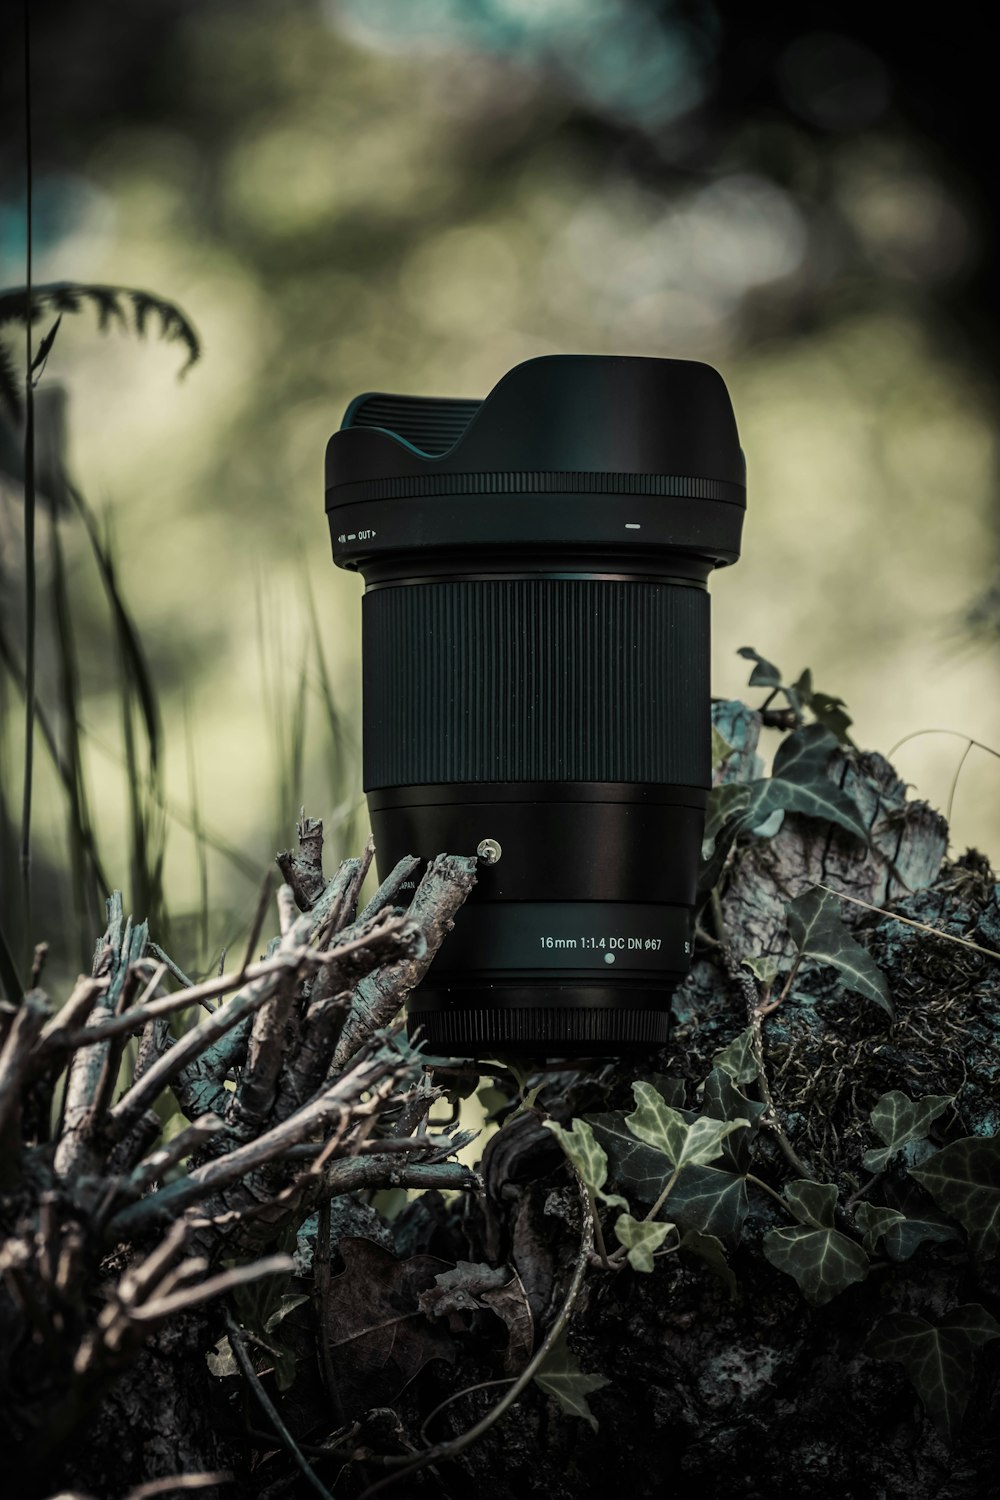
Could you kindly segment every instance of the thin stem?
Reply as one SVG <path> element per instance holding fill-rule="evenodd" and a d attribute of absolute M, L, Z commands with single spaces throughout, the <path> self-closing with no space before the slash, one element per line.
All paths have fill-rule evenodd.
<path fill-rule="evenodd" d="M 230 1343 L 235 1360 L 264 1412 L 297 1465 L 312 1487 L 325 1500 L 335 1499 L 318 1478 L 279 1415 L 254 1368 L 245 1347 L 242 1332 L 228 1309 L 224 1313 Z"/>
<path fill-rule="evenodd" d="M 754 1174 L 749 1172 L 745 1174 L 746 1181 L 752 1183 L 770 1196 L 792 1219 L 796 1218 L 789 1205 L 775 1189 Z"/>
<path fill-rule="evenodd" d="M 31 96 L 30 1 L 23 0 L 24 50 L 24 99 L 26 198 L 25 379 L 24 480 L 25 612 L 25 736 L 20 858 L 24 907 L 24 933 L 29 952 L 31 940 L 31 836 L 36 659 L 35 472 L 35 444 L 32 364 L 33 196 Z"/>
<path fill-rule="evenodd" d="M 682 1169 L 680 1166 L 676 1166 L 673 1170 L 664 1187 L 654 1203 L 644 1217 L 643 1223 L 655 1219 L 676 1183 Z"/>
<path fill-rule="evenodd" d="M 1000 955 L 995 951 L 978 944 L 969 939 L 956 936 L 929 925 L 884 909 L 837 890 L 819 882 L 818 888 L 828 891 L 845 901 L 932 935 L 948 942 L 955 943 L 986 955 L 996 960 Z"/>
<path fill-rule="evenodd" d="M 598 1211 L 595 1196 L 592 1190 L 588 1187 L 587 1189 L 594 1226 L 595 1243 L 603 1268 L 609 1269 L 609 1260 Z"/>
<path fill-rule="evenodd" d="M 511 1376 L 479 1382 L 451 1394 L 438 1404 L 423 1422 L 420 1431 L 421 1438 L 426 1441 L 427 1430 L 438 1415 L 456 1400 L 480 1390 L 491 1388 L 512 1383 L 517 1377 Z"/>
<path fill-rule="evenodd" d="M 367 1489 L 359 1499 L 365 1500 L 387 1488 L 403 1476 L 427 1465 L 456 1456 L 485 1434 L 517 1400 L 543 1365 L 568 1321 L 584 1278 L 594 1238 L 594 1216 L 591 1211 L 589 1195 L 577 1173 L 577 1181 L 583 1219 L 580 1243 L 569 1288 L 561 1308 L 539 1349 L 516 1379 L 507 1393 L 487 1415 L 457 1439 L 429 1449 L 415 1457 L 402 1460 L 398 1469 Z"/>

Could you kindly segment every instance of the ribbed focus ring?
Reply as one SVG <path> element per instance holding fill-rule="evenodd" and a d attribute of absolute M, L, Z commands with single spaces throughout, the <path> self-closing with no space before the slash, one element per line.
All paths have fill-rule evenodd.
<path fill-rule="evenodd" d="M 709 785 L 709 599 L 704 590 L 665 583 L 530 578 L 447 582 L 376 589 L 363 599 L 363 752 L 365 789 L 444 782 L 507 781 L 598 781 Z"/>
<path fill-rule="evenodd" d="M 589 1009 L 540 1004 L 516 1009 L 475 1008 L 471 1009 L 444 1008 L 435 1012 L 422 1012 L 410 1022 L 419 1022 L 419 1034 L 431 1048 L 480 1050 L 484 1047 L 525 1044 L 535 1047 L 545 1043 L 555 1049 L 605 1046 L 610 1054 L 628 1046 L 641 1045 L 651 1048 L 664 1045 L 669 1037 L 670 1015 L 668 1006 L 659 1011 L 621 1008 Z"/>

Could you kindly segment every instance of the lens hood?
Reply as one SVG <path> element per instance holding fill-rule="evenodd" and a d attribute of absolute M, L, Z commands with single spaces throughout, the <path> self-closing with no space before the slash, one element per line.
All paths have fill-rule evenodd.
<path fill-rule="evenodd" d="M 745 467 L 729 395 L 719 372 L 703 363 L 655 358 L 594 355 L 551 355 L 528 360 L 512 368 L 482 401 L 365 393 L 352 401 L 326 453 L 326 503 L 335 563 L 373 578 L 384 575 L 384 562 L 417 549 L 435 554 L 459 549 L 466 563 L 478 550 L 559 551 L 568 564 L 573 554 L 629 557 L 632 568 L 655 549 L 689 559 L 685 572 L 696 577 L 738 560 L 745 505 Z"/>

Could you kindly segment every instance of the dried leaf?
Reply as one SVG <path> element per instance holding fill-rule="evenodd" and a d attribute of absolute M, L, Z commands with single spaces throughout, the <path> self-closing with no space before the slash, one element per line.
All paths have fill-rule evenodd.
<path fill-rule="evenodd" d="M 455 1349 L 451 1336 L 441 1323 L 429 1320 L 419 1308 L 419 1294 L 433 1285 L 438 1274 L 451 1268 L 436 1257 L 421 1254 L 402 1261 L 369 1239 L 345 1236 L 337 1245 L 346 1265 L 343 1273 L 331 1280 L 328 1297 L 329 1320 L 326 1334 L 336 1353 L 337 1368 L 344 1372 L 344 1385 L 361 1404 L 389 1403 L 428 1361 L 437 1358 L 454 1361 Z"/>
<path fill-rule="evenodd" d="M 530 1357 L 534 1335 L 533 1319 L 526 1292 L 517 1272 L 508 1267 L 494 1268 L 482 1263 L 458 1262 L 453 1269 L 441 1272 L 435 1278 L 434 1285 L 419 1294 L 418 1303 L 420 1310 L 431 1317 L 444 1317 L 457 1312 L 487 1309 L 503 1321 L 508 1330 L 508 1342 L 504 1361 L 505 1369 L 518 1370 Z"/>

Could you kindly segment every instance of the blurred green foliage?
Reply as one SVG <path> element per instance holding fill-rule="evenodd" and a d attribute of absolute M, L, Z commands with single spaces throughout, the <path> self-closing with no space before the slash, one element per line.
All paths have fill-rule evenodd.
<path fill-rule="evenodd" d="M 204 339 L 203 361 L 178 385 L 176 351 L 97 336 L 85 317 L 63 322 L 38 391 L 39 455 L 61 450 L 97 529 L 76 508 L 39 517 L 39 698 L 66 753 L 80 727 L 88 812 L 108 880 L 136 886 L 126 900 L 145 916 L 124 766 L 135 783 L 107 563 L 139 637 L 164 726 L 158 773 L 163 902 L 175 919 L 176 959 L 191 971 L 210 967 L 251 918 L 260 870 L 289 838 L 300 803 L 326 821 L 331 859 L 355 849 L 366 832 L 358 738 L 360 583 L 331 567 L 321 498 L 323 446 L 351 396 L 366 388 L 480 396 L 515 362 L 548 351 L 603 351 L 706 359 L 720 366 L 732 390 L 750 471 L 745 558 L 714 586 L 715 691 L 737 696 L 745 681 L 735 648 L 750 638 L 773 660 L 808 655 L 820 680 L 844 686 L 859 743 L 884 750 L 909 731 L 935 725 L 1000 742 L 1000 704 L 995 697 L 996 381 L 961 297 L 990 243 L 974 184 L 937 146 L 910 107 L 911 63 L 852 35 L 815 34 L 807 19 L 765 27 L 754 46 L 736 7 L 610 0 L 304 0 L 86 8 L 53 1 L 33 7 L 37 277 L 147 287 L 188 310 Z M 34 930 L 70 968 L 83 960 L 72 932 L 95 926 L 66 875 L 74 864 L 57 772 L 39 765 Z M 0 193 L 0 280 L 23 283 L 23 221 L 16 39 L 7 51 Z M 10 879 L 22 731 L 16 684 L 0 673 L 1 907 L 17 902 Z M 954 804 L 954 842 L 1000 847 L 994 767 L 971 758 Z M 4 629 L 14 639 L 23 615 L 22 523 L 16 477 L 0 493 L 0 580 Z M 942 803 L 956 759 L 954 741 L 928 736 L 908 743 L 899 770 Z M 66 640 L 76 655 L 75 712 L 66 696 Z"/>

